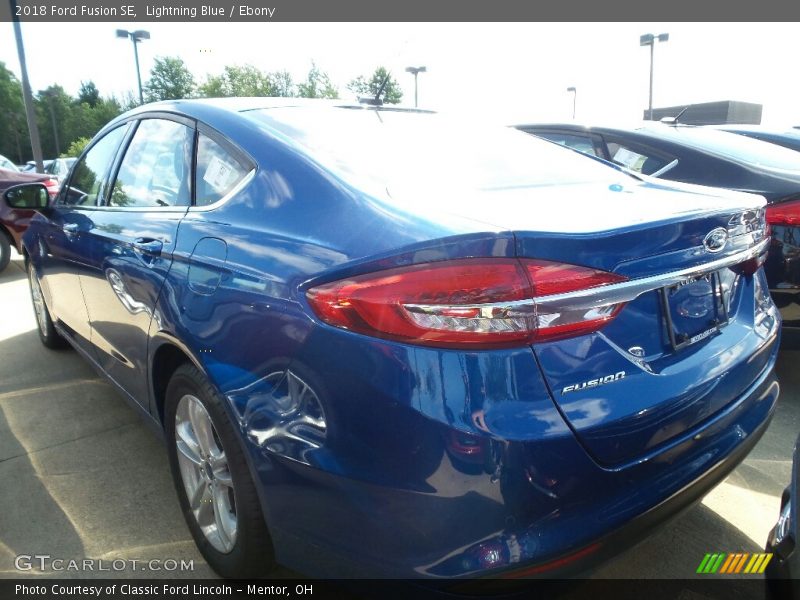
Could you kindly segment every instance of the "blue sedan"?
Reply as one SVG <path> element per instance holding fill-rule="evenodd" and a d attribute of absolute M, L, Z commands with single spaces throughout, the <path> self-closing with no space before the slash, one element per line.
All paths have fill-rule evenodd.
<path fill-rule="evenodd" d="M 463 125 L 442 115 L 387 107 L 256 99 L 162 102 L 137 108 L 106 125 L 75 164 L 58 197 L 51 203 L 38 183 L 8 189 L 5 202 L 38 210 L 24 239 L 24 253 L 41 341 L 50 348 L 69 344 L 95 366 L 163 434 L 180 504 L 194 539 L 211 566 L 223 577 L 263 577 L 276 562 L 318 576 L 452 577 L 457 576 L 556 576 L 583 569 L 631 544 L 656 525 L 705 494 L 741 461 L 766 429 L 779 396 L 774 367 L 780 332 L 780 316 L 771 300 L 762 265 L 769 244 L 762 196 L 637 179 L 620 170 L 512 129 Z"/>

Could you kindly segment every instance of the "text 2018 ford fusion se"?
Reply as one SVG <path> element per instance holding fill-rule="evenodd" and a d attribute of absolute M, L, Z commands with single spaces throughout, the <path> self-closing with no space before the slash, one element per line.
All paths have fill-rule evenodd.
<path fill-rule="evenodd" d="M 135 109 L 110 123 L 84 152 L 53 203 L 36 183 L 6 192 L 8 204 L 38 208 L 23 243 L 41 340 L 48 346 L 72 344 L 164 433 L 180 503 L 199 550 L 218 573 L 231 577 L 264 576 L 275 561 L 314 575 L 422 577 L 491 575 L 552 576 L 580 570 L 614 552 L 704 494 L 741 461 L 767 427 L 778 397 L 774 366 L 781 323 L 760 268 L 767 248 L 763 198 L 754 195 L 642 182 L 620 171 L 517 131 L 470 126 L 432 113 L 387 108 L 235 99 L 160 103 Z"/>

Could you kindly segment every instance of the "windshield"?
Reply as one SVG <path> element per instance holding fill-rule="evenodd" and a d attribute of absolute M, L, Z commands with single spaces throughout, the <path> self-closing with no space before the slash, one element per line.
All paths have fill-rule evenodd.
<path fill-rule="evenodd" d="M 666 127 L 646 130 L 659 136 L 692 146 L 716 155 L 762 167 L 767 169 L 800 171 L 800 155 L 795 151 L 767 142 L 723 131 L 690 127 Z"/>
<path fill-rule="evenodd" d="M 485 191 L 537 186 L 595 182 L 612 183 L 629 177 L 595 160 L 522 132 L 499 126 L 482 126 L 462 119 L 454 120 L 436 114 L 389 110 L 371 110 L 356 108 L 276 108 L 250 111 L 245 114 L 286 136 L 291 142 L 302 146 L 305 152 L 346 179 L 379 186 L 390 191 L 413 188 L 430 192 L 435 189 Z"/>

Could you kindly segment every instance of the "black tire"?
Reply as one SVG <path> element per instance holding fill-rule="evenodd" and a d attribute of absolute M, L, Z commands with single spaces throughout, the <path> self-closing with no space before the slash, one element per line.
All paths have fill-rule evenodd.
<path fill-rule="evenodd" d="M 37 323 L 37 329 L 41 341 L 43 345 L 51 349 L 62 349 L 68 347 L 68 343 L 58 332 L 55 328 L 47 306 L 43 296 L 34 265 L 30 261 L 27 268 L 29 285 L 34 313 Z M 37 308 L 37 301 L 36 297 L 37 289 L 41 302 L 41 314 Z"/>
<path fill-rule="evenodd" d="M 2 272 L 8 265 L 10 261 L 11 249 L 11 245 L 8 238 L 2 228 L 0 228 L 0 272 Z"/>
<path fill-rule="evenodd" d="M 222 577 L 238 579 L 259 578 L 268 576 L 275 565 L 272 543 L 261 508 L 255 486 L 252 480 L 241 445 L 223 405 L 224 401 L 202 373 L 192 364 L 186 363 L 177 368 L 168 385 L 166 392 L 164 417 L 168 454 L 173 480 L 184 517 L 198 548 L 210 566 Z M 210 419 L 213 427 L 214 439 L 225 455 L 234 495 L 235 517 L 237 522 L 235 542 L 229 552 L 223 552 L 215 547 L 200 527 L 190 504 L 179 463 L 176 439 L 176 416 L 181 399 L 188 395 L 199 400 Z"/>

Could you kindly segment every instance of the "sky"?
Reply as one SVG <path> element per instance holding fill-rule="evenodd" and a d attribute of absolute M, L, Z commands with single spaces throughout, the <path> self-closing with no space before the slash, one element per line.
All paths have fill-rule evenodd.
<path fill-rule="evenodd" d="M 576 119 L 587 124 L 625 124 L 640 121 L 648 103 L 650 50 L 638 45 L 641 33 L 669 33 L 669 41 L 655 45 L 654 107 L 721 100 L 737 100 L 763 104 L 762 124 L 777 126 L 800 125 L 800 79 L 794 75 L 800 24 L 768 23 L 212 23 L 153 23 L 24 23 L 22 27 L 31 84 L 35 92 L 56 82 L 75 95 L 82 81 L 93 80 L 102 94 L 122 96 L 137 89 L 131 41 L 115 38 L 116 28 L 149 30 L 152 38 L 139 44 L 142 75 L 145 80 L 156 56 L 182 57 L 199 82 L 232 64 L 251 64 L 265 71 L 288 69 L 296 81 L 303 79 L 313 61 L 330 75 L 344 99 L 352 97 L 345 84 L 359 75 L 369 75 L 378 64 L 388 67 L 404 89 L 404 103 L 413 103 L 413 78 L 404 67 L 426 65 L 428 72 L 419 75 L 419 106 L 494 119 L 507 123 L 572 120 L 573 96 L 566 88 L 577 87 Z M 0 23 L 0 60 L 19 76 L 19 65 L 11 23 Z"/>

